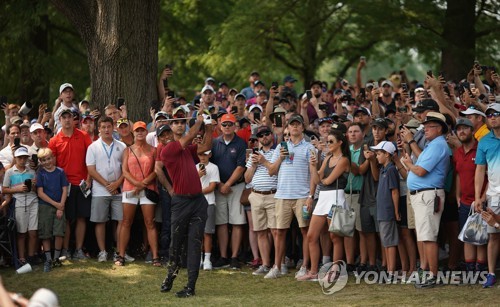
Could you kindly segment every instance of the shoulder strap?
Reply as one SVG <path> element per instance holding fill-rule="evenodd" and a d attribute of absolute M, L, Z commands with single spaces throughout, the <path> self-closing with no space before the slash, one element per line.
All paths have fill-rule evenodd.
<path fill-rule="evenodd" d="M 145 180 L 145 176 L 144 174 L 140 163 L 137 156 L 132 149 L 130 145 L 129 149 L 133 154 L 135 157 L 138 164 L 139 168 L 141 171 L 143 177 Z"/>

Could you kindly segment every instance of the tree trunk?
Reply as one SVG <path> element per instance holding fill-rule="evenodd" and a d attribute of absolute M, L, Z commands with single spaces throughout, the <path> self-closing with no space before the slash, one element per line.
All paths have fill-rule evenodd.
<path fill-rule="evenodd" d="M 444 44 L 442 48 L 442 55 L 441 66 L 447 80 L 454 80 L 458 81 L 466 76 L 473 64 L 475 57 L 475 46 L 476 42 L 475 23 L 475 12 L 476 0 L 447 0 L 447 7 L 444 20 L 443 35 Z"/>
<path fill-rule="evenodd" d="M 117 97 L 125 98 L 129 118 L 133 120 L 149 120 L 149 102 L 157 98 L 156 86 L 158 61 L 158 29 L 160 5 L 159 0 L 126 1 L 112 0 L 51 0 L 55 7 L 61 11 L 73 24 L 81 36 L 87 51 L 91 84 L 91 103 L 100 107 L 102 112 L 104 106 L 111 103 L 115 103 Z"/>

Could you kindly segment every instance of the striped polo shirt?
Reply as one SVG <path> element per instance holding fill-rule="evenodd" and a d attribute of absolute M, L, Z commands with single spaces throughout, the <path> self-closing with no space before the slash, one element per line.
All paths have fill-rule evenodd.
<path fill-rule="evenodd" d="M 278 175 L 277 193 L 275 194 L 275 198 L 280 199 L 298 199 L 307 198 L 310 193 L 310 181 L 309 162 L 310 150 L 315 150 L 314 146 L 303 139 L 298 144 L 294 144 L 290 141 L 287 142 L 288 149 L 290 154 L 281 164 Z M 281 144 L 279 144 L 273 154 L 271 163 L 273 163 L 279 159 Z"/>
<path fill-rule="evenodd" d="M 259 164 L 256 169 L 250 185 L 253 188 L 257 191 L 266 192 L 277 188 L 278 177 L 276 175 L 270 176 L 267 168 L 263 165 Z M 274 149 L 270 149 L 269 151 L 265 152 L 262 150 L 259 151 L 265 158 L 267 161 L 271 161 L 273 156 Z M 249 158 L 246 165 L 246 169 L 252 167 L 251 157 Z"/>
<path fill-rule="evenodd" d="M 26 179 L 34 180 L 35 176 L 35 172 L 28 168 L 21 172 L 15 164 L 14 166 L 6 171 L 3 182 L 3 187 L 14 188 L 18 186 L 23 185 Z M 21 192 L 13 193 L 13 197 L 16 199 L 16 207 L 23 207 L 29 205 L 37 199 L 37 195 L 33 190 L 29 192 Z"/>

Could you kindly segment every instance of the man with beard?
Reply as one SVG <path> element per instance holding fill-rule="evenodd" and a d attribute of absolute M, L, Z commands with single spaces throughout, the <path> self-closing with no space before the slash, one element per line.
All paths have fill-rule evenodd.
<path fill-rule="evenodd" d="M 161 286 L 161 292 L 167 292 L 171 290 L 179 269 L 183 244 L 187 249 L 187 260 L 188 282 L 184 289 L 176 293 L 176 297 L 190 297 L 195 295 L 195 286 L 199 274 L 201 253 L 201 241 L 203 236 L 208 204 L 202 192 L 201 182 L 194 162 L 197 158 L 197 154 L 210 150 L 212 146 L 212 122 L 206 125 L 203 140 L 200 145 L 192 144 L 204 121 L 203 116 L 199 114 L 195 123 L 185 135 L 186 127 L 186 119 L 174 119 L 170 126 L 164 125 L 159 128 L 157 134 L 161 144 L 165 144 L 159 155 L 173 182 L 173 190 L 171 208 L 172 238 L 168 273 Z M 161 140 L 164 136 L 168 140 Z"/>
<path fill-rule="evenodd" d="M 364 143 L 369 142 L 373 140 L 372 131 L 370 124 L 371 122 L 371 114 L 370 110 L 364 107 L 360 107 L 355 111 L 353 115 L 355 123 L 359 123 L 361 128 L 362 128 L 364 136 Z"/>
<path fill-rule="evenodd" d="M 476 167 L 475 160 L 477 150 L 478 142 L 473 135 L 473 124 L 469 119 L 463 118 L 458 118 L 456 126 L 457 136 L 462 145 L 453 152 L 453 161 L 456 173 L 456 196 L 459 207 L 459 231 L 463 228 L 468 217 L 472 203 L 474 202 L 474 179 Z M 478 246 L 467 243 L 464 243 L 464 258 L 467 272 L 481 271 L 487 269 L 486 249 L 486 245 Z M 482 191 L 482 200 L 486 197 Z"/>
<path fill-rule="evenodd" d="M 359 200 L 360 206 L 360 212 L 361 228 L 360 235 L 366 244 L 366 247 L 368 259 L 362 259 L 357 270 L 358 274 L 364 271 L 377 271 L 376 262 L 377 241 L 376 236 L 378 230 L 376 198 L 378 184 L 379 170 L 375 152 L 370 150 L 371 146 L 376 146 L 381 142 L 386 140 L 386 136 L 388 128 L 387 122 L 382 118 L 378 118 L 372 122 L 372 129 L 373 140 L 364 143 L 363 148 L 363 153 L 360 157 L 359 162 L 359 171 L 363 178 L 363 182 Z M 369 260 L 369 266 L 367 266 L 366 260 Z"/>
<path fill-rule="evenodd" d="M 304 119 L 307 124 L 307 119 L 308 117 L 309 122 L 314 122 L 318 118 L 323 117 L 329 114 L 333 113 L 333 105 L 328 102 L 323 102 L 321 98 L 322 94 L 322 82 L 318 80 L 314 80 L 316 81 L 311 82 L 310 89 L 313 97 L 309 101 L 309 103 L 307 107 L 307 118 L 303 114 Z"/>

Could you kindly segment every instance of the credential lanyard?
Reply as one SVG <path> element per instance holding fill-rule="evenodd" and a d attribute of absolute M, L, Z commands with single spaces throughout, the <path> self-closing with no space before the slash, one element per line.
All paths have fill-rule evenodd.
<path fill-rule="evenodd" d="M 108 152 L 106 148 L 106 147 L 105 143 L 101 141 L 103 148 L 108 158 L 108 164 L 110 164 L 110 161 L 114 147 L 114 140 L 112 143 L 110 147 L 110 150 L 108 154 Z"/>

